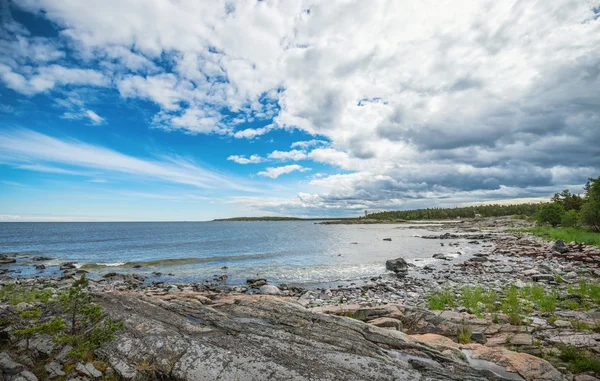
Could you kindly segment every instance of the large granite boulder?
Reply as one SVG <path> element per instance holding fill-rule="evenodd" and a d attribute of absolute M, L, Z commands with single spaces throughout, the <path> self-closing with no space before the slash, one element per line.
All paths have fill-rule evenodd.
<path fill-rule="evenodd" d="M 397 258 L 395 259 L 391 259 L 386 261 L 386 269 L 390 271 L 392 271 L 398 274 L 404 274 L 408 272 L 408 263 L 402 258 Z"/>

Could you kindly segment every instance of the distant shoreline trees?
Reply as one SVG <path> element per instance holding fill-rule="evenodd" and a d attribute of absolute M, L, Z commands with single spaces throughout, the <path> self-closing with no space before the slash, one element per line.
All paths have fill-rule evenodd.
<path fill-rule="evenodd" d="M 365 218 L 379 220 L 391 221 L 400 220 L 437 220 L 463 218 L 513 216 L 521 218 L 533 218 L 541 224 L 548 224 L 553 226 L 589 228 L 594 231 L 600 231 L 600 176 L 596 178 L 590 178 L 584 187 L 585 195 L 571 194 L 568 189 L 555 194 L 550 202 L 533 204 L 499 205 L 500 204 L 450 208 L 431 208 L 401 211 L 387 211 L 368 214 Z"/>

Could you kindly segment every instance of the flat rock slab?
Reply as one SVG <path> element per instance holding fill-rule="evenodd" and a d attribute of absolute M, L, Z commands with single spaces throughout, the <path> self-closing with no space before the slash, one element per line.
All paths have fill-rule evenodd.
<path fill-rule="evenodd" d="M 99 355 L 108 361 L 122 379 L 133 380 L 169 376 L 179 380 L 323 380 L 411 380 L 459 380 L 463 381 L 488 380 L 489 374 L 473 368 L 463 359 L 453 353 L 441 351 L 395 330 L 380 328 L 354 319 L 311 312 L 294 303 L 263 296 L 232 298 L 207 306 L 192 298 L 173 297 L 169 300 L 130 294 L 99 294 L 99 300 L 110 317 L 124 321 L 125 325 L 114 340 L 100 351 Z"/>

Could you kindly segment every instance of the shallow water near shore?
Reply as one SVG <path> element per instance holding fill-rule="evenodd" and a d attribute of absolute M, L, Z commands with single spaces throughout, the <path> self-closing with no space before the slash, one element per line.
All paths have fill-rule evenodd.
<path fill-rule="evenodd" d="M 14 276 L 59 275 L 57 266 L 65 262 L 75 262 L 78 267 L 99 275 L 109 272 L 128 272 L 149 276 L 153 280 L 196 282 L 227 274 L 229 284 L 243 284 L 246 279 L 260 277 L 268 279 L 270 283 L 307 286 L 350 282 L 377 276 L 385 272 L 385 260 L 402 257 L 418 266 L 440 262 L 431 258 L 436 252 L 454 256 L 459 252 L 468 253 L 470 249 L 465 241 L 457 247 L 441 246 L 437 241 L 418 238 L 431 233 L 422 225 L 407 226 L 391 225 L 324 225 L 303 221 L 280 222 L 159 222 L 129 223 L 0 223 L 0 253 L 16 253 L 17 264 L 10 267 L 19 271 Z M 36 256 L 52 257 L 49 261 L 37 262 L 32 259 Z M 34 267 L 41 262 L 48 268 L 41 272 Z M 154 276 L 153 271 L 173 275 Z"/>

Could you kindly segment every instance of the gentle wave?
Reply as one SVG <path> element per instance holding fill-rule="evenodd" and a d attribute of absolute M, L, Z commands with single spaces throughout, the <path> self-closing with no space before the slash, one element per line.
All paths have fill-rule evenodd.
<path fill-rule="evenodd" d="M 198 258 L 175 258 L 146 261 L 136 261 L 107 263 L 101 263 L 85 264 L 80 267 L 83 269 L 88 269 L 112 267 L 132 268 L 137 266 L 148 267 L 153 267 L 172 266 L 199 263 L 213 262 L 220 261 L 224 262 L 231 261 L 266 258 L 280 256 L 280 253 L 268 253 L 264 254 L 257 254 L 228 256 L 214 257 Z"/>

